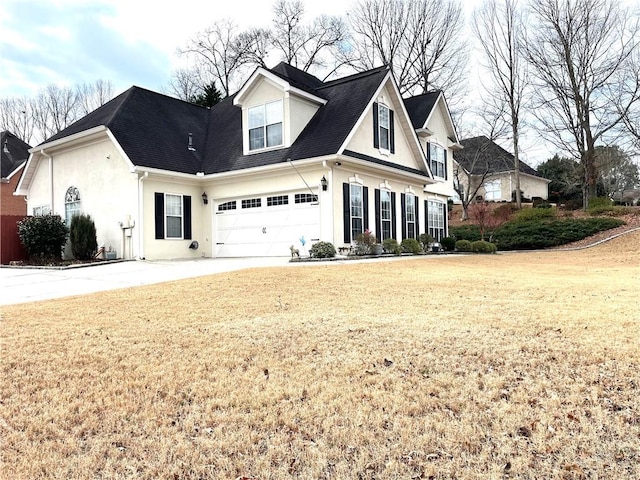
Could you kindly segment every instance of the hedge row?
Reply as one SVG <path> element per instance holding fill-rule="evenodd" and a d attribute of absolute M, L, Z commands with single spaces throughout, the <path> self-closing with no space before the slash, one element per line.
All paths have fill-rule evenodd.
<path fill-rule="evenodd" d="M 538 249 L 558 246 L 577 241 L 602 231 L 612 229 L 624 224 L 622 220 L 615 218 L 594 217 L 596 218 L 562 219 L 527 221 L 514 221 L 506 223 L 487 235 L 493 234 L 492 240 L 497 246 L 499 250 L 515 250 Z M 459 227 L 451 227 L 449 232 L 459 240 L 468 240 L 472 242 L 480 240 L 480 233 L 477 225 L 466 225 Z"/>

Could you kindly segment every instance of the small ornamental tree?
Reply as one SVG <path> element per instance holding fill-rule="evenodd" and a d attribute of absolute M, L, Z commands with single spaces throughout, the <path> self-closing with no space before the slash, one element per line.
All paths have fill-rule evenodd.
<path fill-rule="evenodd" d="M 480 232 L 481 240 L 485 240 L 485 235 L 488 230 L 493 230 L 508 221 L 511 214 L 510 207 L 501 206 L 493 210 L 488 202 L 480 202 L 472 205 L 469 209 L 469 216 L 474 223 L 478 225 Z"/>
<path fill-rule="evenodd" d="M 91 260 L 97 251 L 97 241 L 95 224 L 90 215 L 80 214 L 72 217 L 70 224 L 70 232 L 69 237 L 71 245 L 71 250 L 74 257 L 79 260 Z"/>
<path fill-rule="evenodd" d="M 18 222 L 18 234 L 22 243 L 31 259 L 39 261 L 52 260 L 61 260 L 63 248 L 68 236 L 68 230 L 63 220 L 57 215 L 46 215 L 40 216 L 27 217 Z"/>

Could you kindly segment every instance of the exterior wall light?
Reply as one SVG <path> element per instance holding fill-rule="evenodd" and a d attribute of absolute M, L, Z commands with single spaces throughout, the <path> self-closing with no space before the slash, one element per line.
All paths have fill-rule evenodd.
<path fill-rule="evenodd" d="M 323 191 L 327 191 L 328 187 L 328 182 L 324 175 L 321 180 L 321 184 L 322 188 Z"/>
<path fill-rule="evenodd" d="M 205 191 L 204 193 L 203 191 L 202 196 L 202 200 L 204 205 L 207 205 L 208 203 L 208 197 Z"/>

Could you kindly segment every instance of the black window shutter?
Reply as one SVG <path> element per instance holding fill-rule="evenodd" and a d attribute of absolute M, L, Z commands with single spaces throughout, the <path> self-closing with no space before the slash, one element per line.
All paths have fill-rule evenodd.
<path fill-rule="evenodd" d="M 414 201 L 415 203 L 415 232 L 416 238 L 419 238 L 420 233 L 419 232 L 419 200 L 417 196 L 416 196 Z"/>
<path fill-rule="evenodd" d="M 183 221 L 184 227 L 183 238 L 188 240 L 192 240 L 192 227 L 191 200 L 191 196 L 183 195 Z"/>
<path fill-rule="evenodd" d="M 369 225 L 368 220 L 369 222 L 368 208 L 369 204 L 368 195 L 368 187 L 363 187 L 363 225 L 364 230 L 368 230 L 369 229 Z"/>
<path fill-rule="evenodd" d="M 393 110 L 389 110 L 389 125 L 390 123 L 389 141 L 390 153 L 395 153 L 394 129 L 394 114 Z"/>
<path fill-rule="evenodd" d="M 381 233 L 382 229 L 381 218 L 381 204 L 380 206 L 381 197 L 380 190 L 376 188 L 374 192 L 375 204 L 375 219 L 376 231 L 375 233 L 377 242 L 380 243 L 381 241 Z"/>
<path fill-rule="evenodd" d="M 391 238 L 397 239 L 396 220 L 396 194 L 395 192 L 391 192 L 391 208 L 392 232 L 392 236 Z"/>
<path fill-rule="evenodd" d="M 402 239 L 408 238 L 407 237 L 407 227 L 406 206 L 406 196 L 403 192 L 401 195 L 401 210 L 402 232 Z"/>
<path fill-rule="evenodd" d="M 344 239 L 344 243 L 351 243 L 351 229 L 350 206 L 350 185 L 347 183 L 343 183 L 343 217 Z"/>
<path fill-rule="evenodd" d="M 443 237 L 448 235 L 448 204 L 446 203 L 442 205 L 444 216 L 443 214 L 444 226 L 444 232 Z"/>
<path fill-rule="evenodd" d="M 444 177 L 446 181 L 448 179 L 447 154 L 447 150 L 444 150 Z"/>
<path fill-rule="evenodd" d="M 155 192 L 155 239 L 164 239 L 164 194 L 159 192 Z"/>
<path fill-rule="evenodd" d="M 428 211 L 428 200 L 425 200 L 424 202 L 425 216 L 425 233 L 429 233 Z"/>
<path fill-rule="evenodd" d="M 379 130 L 378 107 L 378 103 L 374 102 L 373 105 L 373 128 L 374 148 L 379 148 Z"/>

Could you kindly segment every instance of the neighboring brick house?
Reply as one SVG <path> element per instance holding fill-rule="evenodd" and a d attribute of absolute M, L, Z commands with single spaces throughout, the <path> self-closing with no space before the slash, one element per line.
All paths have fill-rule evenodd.
<path fill-rule="evenodd" d="M 23 195 L 15 196 L 14 193 L 24 167 L 29 156 L 29 152 L 30 146 L 10 132 L 4 131 L 0 133 L 0 168 L 1 172 L 0 195 L 0 215 L 18 215 L 25 216 L 27 213 L 27 204 Z"/>

